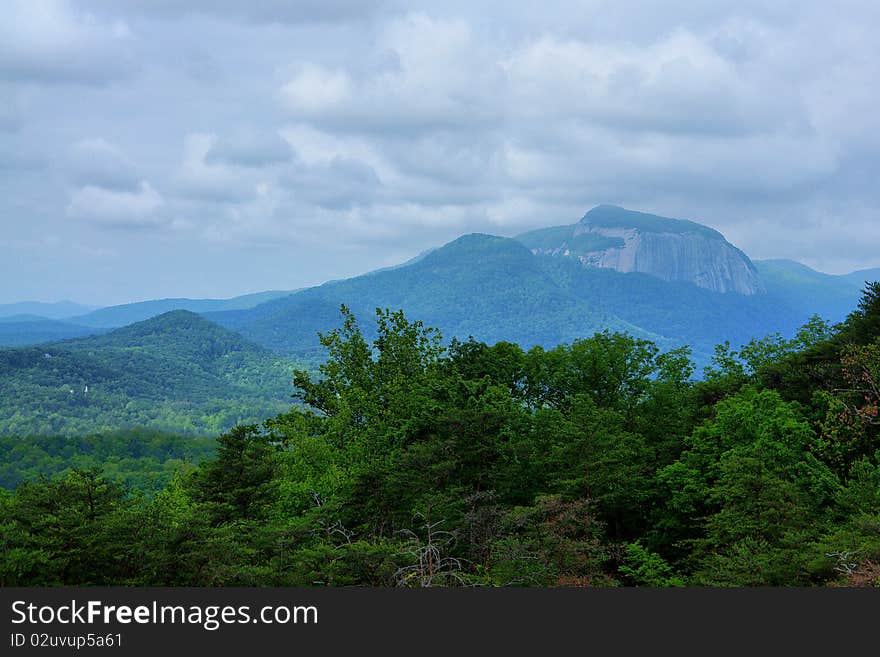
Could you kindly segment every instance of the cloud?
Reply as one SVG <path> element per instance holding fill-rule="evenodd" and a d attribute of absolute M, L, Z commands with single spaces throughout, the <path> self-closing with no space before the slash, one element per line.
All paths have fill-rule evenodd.
<path fill-rule="evenodd" d="M 710 43 L 684 30 L 679 30 L 662 40 L 640 48 L 625 43 L 603 44 L 545 37 L 517 51 L 503 63 L 508 79 L 512 106 L 526 117 L 549 119 L 574 119 L 626 130 L 672 134 L 736 135 L 770 131 L 781 125 L 803 123 L 803 109 L 797 100 L 779 93 L 778 81 L 763 79 L 759 70 L 744 70 L 726 58 Z"/>
<path fill-rule="evenodd" d="M 378 132 L 497 129 L 535 122 L 574 120 L 605 125 L 613 129 L 681 134 L 736 135 L 780 129 L 803 130 L 807 125 L 806 110 L 797 91 L 778 76 L 766 74 L 758 53 L 775 34 L 757 29 L 752 22 L 728 22 L 711 33 L 699 36 L 681 27 L 649 43 L 609 42 L 545 35 L 506 44 L 487 42 L 464 20 L 438 20 L 422 13 L 389 22 L 375 39 L 367 62 L 332 68 L 306 61 L 280 88 L 281 103 L 292 117 L 327 129 Z"/>
<path fill-rule="evenodd" d="M 326 112 L 332 112 L 348 101 L 352 100 L 352 83 L 348 75 L 344 71 L 328 70 L 318 66 L 309 64 L 304 66 L 287 82 L 282 87 L 280 91 L 282 99 L 291 112 L 303 118 L 317 119 Z"/>
<path fill-rule="evenodd" d="M 212 202 L 239 202 L 253 198 L 256 192 L 256 181 L 249 175 L 227 165 L 222 158 L 216 157 L 209 161 L 209 155 L 218 143 L 217 135 L 206 133 L 192 133 L 187 135 L 184 141 L 184 151 L 182 160 L 174 180 L 174 189 L 180 196 L 190 199 Z"/>
<path fill-rule="evenodd" d="M 262 133 L 251 130 L 240 130 L 229 136 L 223 136 L 213 141 L 205 155 L 204 162 L 208 165 L 228 165 L 255 168 L 259 168 L 292 161 L 293 153 L 288 143 L 276 133 Z"/>
<path fill-rule="evenodd" d="M 538 4 L 500 2 L 344 2 L 113 0 L 6 2 L 0 10 L 0 209 L 6 238 L 23 244 L 41 235 L 58 235 L 58 258 L 74 261 L 63 245 L 80 241 L 130 257 L 147 242 L 156 253 L 180 253 L 194 270 L 211 272 L 219 295 L 228 293 L 221 281 L 251 288 L 300 284 L 370 269 L 475 230 L 510 235 L 535 227 L 573 222 L 594 204 L 608 202 L 709 223 L 756 257 L 791 257 L 836 270 L 876 265 L 880 162 L 880 41 L 876 37 L 880 5 L 866 0 L 845 0 L 843 5 L 806 1 L 715 0 L 699 3 L 683 0 L 548 0 Z M 149 296 L 153 278 L 131 274 L 132 295 Z M 221 264 L 237 254 L 248 274 L 229 276 Z M 136 235 L 101 229 L 112 225 L 161 228 Z M 192 280 L 183 264 L 173 266 L 168 281 Z M 46 276 L 25 262 L 34 281 Z"/>
<path fill-rule="evenodd" d="M 185 16 L 208 16 L 228 20 L 244 20 L 260 23 L 319 24 L 344 23 L 362 21 L 380 14 L 388 8 L 390 3 L 383 0 L 297 0 L 293 2 L 286 0 L 251 0 L 247 2 L 236 0 L 189 0 L 183 3 L 176 0 L 126 0 L 124 10 L 163 19 L 178 19 Z M 87 0 L 85 4 L 95 9 L 119 11 L 118 0 Z"/>
<path fill-rule="evenodd" d="M 828 118 L 832 109 L 806 92 L 821 75 L 792 68 L 792 54 L 817 38 L 812 30 L 791 22 L 786 11 L 762 12 L 755 5 L 752 17 L 736 14 L 733 4 L 727 3 L 719 10 L 693 12 L 691 22 L 670 23 L 659 16 L 662 7 L 651 3 L 648 12 L 666 29 L 647 32 L 635 40 L 548 33 L 493 40 L 466 21 L 414 14 L 388 22 L 371 41 L 370 54 L 346 66 L 306 63 L 281 86 L 282 105 L 299 126 L 311 126 L 329 141 L 354 133 L 374 155 L 388 194 L 382 199 L 429 205 L 470 204 L 478 217 L 488 204 L 519 205 L 524 190 L 553 210 L 619 199 L 663 199 L 680 193 L 702 198 L 780 201 L 812 193 L 842 167 L 841 128 Z M 875 94 L 855 81 L 872 77 L 864 63 L 846 80 L 820 84 L 839 116 L 858 102 L 857 116 L 878 116 L 866 110 Z M 848 90 L 834 95 L 824 87 Z M 841 50 L 837 62 L 849 55 Z"/>
<path fill-rule="evenodd" d="M 348 208 L 358 205 L 371 205 L 383 191 L 381 182 L 375 171 L 368 165 L 360 161 L 336 157 L 326 163 L 311 165 L 299 162 L 281 175 L 280 183 L 290 189 L 296 198 L 307 201 L 323 208 Z"/>
<path fill-rule="evenodd" d="M 622 198 L 641 198 L 688 191 L 694 195 L 733 194 L 749 197 L 789 197 L 797 191 L 804 193 L 839 166 L 839 153 L 832 140 L 817 134 L 800 86 L 782 73 L 789 65 L 788 56 L 773 49 L 773 41 L 781 39 L 777 26 L 727 17 L 698 34 L 680 26 L 640 42 L 601 40 L 544 34 L 499 42 L 488 40 L 465 21 L 439 19 L 417 13 L 389 22 L 376 34 L 368 56 L 345 67 L 304 63 L 280 88 L 281 103 L 302 133 L 306 125 L 330 143 L 356 134 L 370 154 L 388 192 L 382 199 L 436 206 L 465 203 L 479 216 L 488 204 L 520 204 L 522 189 L 556 209 Z"/>
<path fill-rule="evenodd" d="M 125 228 L 140 228 L 155 227 L 165 223 L 165 219 L 158 213 L 164 202 L 162 196 L 148 183 L 142 180 L 136 192 L 115 190 L 89 185 L 77 189 L 73 194 L 67 207 L 68 216 L 87 220 L 106 227 Z"/>
<path fill-rule="evenodd" d="M 359 132 L 390 132 L 419 131 L 466 125 L 472 126 L 498 117 L 504 106 L 494 101 L 501 100 L 494 91 L 498 83 L 498 74 L 467 22 L 459 20 L 436 20 L 422 13 L 391 21 L 381 32 L 371 50 L 382 55 L 370 65 L 348 69 L 329 68 L 307 62 L 279 89 L 282 105 L 293 118 L 331 129 Z"/>
<path fill-rule="evenodd" d="M 3 7 L 3 19 L 0 23 L 0 79 L 15 81 L 48 82 L 101 83 L 130 74 L 133 65 L 126 48 L 131 33 L 123 21 L 101 21 L 88 14 L 78 11 L 66 0 L 12 0 Z"/>
<path fill-rule="evenodd" d="M 98 187 L 109 190 L 135 192 L 140 188 L 143 176 L 136 165 L 117 147 L 102 138 L 79 140 L 71 147 L 65 166 L 67 174 L 71 181 L 80 186 Z"/>

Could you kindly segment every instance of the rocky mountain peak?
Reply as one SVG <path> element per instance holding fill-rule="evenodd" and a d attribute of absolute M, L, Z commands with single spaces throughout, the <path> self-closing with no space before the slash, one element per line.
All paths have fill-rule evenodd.
<path fill-rule="evenodd" d="M 667 281 L 685 281 L 716 292 L 749 295 L 765 292 L 757 271 L 746 255 L 728 242 L 718 231 L 696 222 L 633 211 L 613 205 L 600 205 L 590 210 L 577 224 L 530 231 L 516 238 L 537 254 L 577 258 L 584 266 L 609 268 L 623 273 L 636 272 L 646 273 Z"/>

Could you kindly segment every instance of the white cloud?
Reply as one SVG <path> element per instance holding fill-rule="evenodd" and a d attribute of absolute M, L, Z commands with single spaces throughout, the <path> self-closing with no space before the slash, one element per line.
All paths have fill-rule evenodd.
<path fill-rule="evenodd" d="M 578 215 L 596 202 L 657 201 L 689 194 L 697 205 L 710 198 L 776 201 L 813 193 L 839 170 L 845 158 L 833 120 L 816 121 L 819 102 L 806 93 L 818 73 L 792 69 L 791 54 L 817 37 L 808 30 L 785 22 L 786 13 L 738 15 L 732 5 L 719 12 L 701 11 L 697 20 L 633 40 L 548 32 L 510 36 L 474 29 L 474 23 L 416 13 L 388 23 L 372 38 L 366 63 L 351 61 L 347 67 L 304 67 L 309 75 L 292 78 L 281 89 L 297 89 L 304 102 L 285 106 L 298 123 L 282 133 L 306 159 L 350 155 L 355 151 L 378 172 L 387 190 L 382 202 L 422 206 L 433 212 L 450 205 L 470 206 L 472 215 L 509 225 L 578 208 Z M 836 100 L 836 106 L 850 108 L 856 102 L 861 116 L 875 94 L 855 82 L 867 77 L 865 65 L 840 84 L 841 72 L 827 85 L 851 101 Z M 740 218 L 723 211 L 715 223 L 720 226 Z M 304 98 L 317 89 L 311 111 Z M 412 225 L 421 225 L 420 213 L 412 212 Z M 660 5 L 651 9 L 659 23 Z"/>
<path fill-rule="evenodd" d="M 771 130 L 797 119 L 804 113 L 797 99 L 780 96 L 778 83 L 747 67 L 742 67 L 722 56 L 709 42 L 682 29 L 660 41 L 640 47 L 625 43 L 598 43 L 545 37 L 514 52 L 503 64 L 509 80 L 510 104 L 523 116 L 545 120 L 571 118 L 598 123 L 626 130 L 651 131 L 669 134 L 711 134 L 734 135 Z"/>
<path fill-rule="evenodd" d="M 71 146 L 65 165 L 68 177 L 77 185 L 99 187 L 120 191 L 136 191 L 140 185 L 142 177 L 135 163 L 115 145 L 102 138 L 82 139 Z"/>
<path fill-rule="evenodd" d="M 381 145 L 363 137 L 346 134 L 334 134 L 317 129 L 305 123 L 286 125 L 280 133 L 297 155 L 298 159 L 310 165 L 327 164 L 335 159 L 347 159 L 363 161 L 381 174 L 382 178 L 393 175 L 393 170 L 381 151 Z"/>
<path fill-rule="evenodd" d="M 189 15 L 238 20 L 244 19 L 258 23 L 326 24 L 362 21 L 382 11 L 387 3 L 382 0 L 295 0 L 250 0 L 246 3 L 239 0 L 188 0 L 184 2 L 177 0 L 126 0 L 124 9 L 149 16 L 167 19 L 177 19 Z M 116 10 L 120 9 L 118 0 L 85 0 L 85 4 L 94 8 Z"/>
<path fill-rule="evenodd" d="M 758 58 L 765 44 L 777 35 L 757 28 L 753 22 L 728 22 L 714 32 L 699 36 L 682 28 L 646 44 L 564 38 L 550 34 L 497 43 L 476 34 L 466 21 L 434 19 L 424 14 L 414 14 L 387 24 L 371 45 L 371 53 L 381 53 L 378 65 L 365 67 L 354 62 L 347 68 L 327 68 L 315 63 L 302 63 L 298 72 L 279 89 L 284 106 L 295 118 L 334 130 L 350 130 L 362 133 L 486 129 L 516 129 L 518 124 L 573 119 L 603 124 L 615 129 L 682 134 L 714 134 L 735 135 L 786 128 L 804 129 L 807 114 L 796 88 L 763 70 L 769 62 Z"/>
<path fill-rule="evenodd" d="M 502 107 L 491 100 L 494 88 L 499 82 L 499 71 L 491 64 L 467 22 L 460 20 L 436 20 L 424 14 L 415 14 L 390 22 L 379 34 L 371 48 L 372 57 L 381 52 L 380 60 L 365 71 L 358 71 L 356 66 L 346 69 L 328 69 L 307 63 L 279 89 L 284 106 L 293 117 L 336 129 L 356 131 L 389 131 L 426 130 L 477 123 L 497 117 Z"/>
<path fill-rule="evenodd" d="M 326 69 L 312 64 L 304 66 L 287 82 L 281 88 L 281 97 L 288 109 L 295 114 L 303 117 L 318 118 L 322 113 L 335 111 L 352 98 L 351 81 L 344 71 Z"/>
<path fill-rule="evenodd" d="M 142 181 L 136 192 L 113 190 L 90 185 L 77 189 L 73 194 L 66 210 L 70 216 L 83 219 L 109 227 L 132 228 L 154 227 L 163 224 L 165 220 L 158 212 L 164 203 L 162 196 L 146 181 Z"/>
<path fill-rule="evenodd" d="M 132 33 L 124 21 L 99 20 L 90 14 L 79 11 L 67 0 L 12 0 L 3 7 L 3 18 L 0 22 L 0 78 L 48 82 L 103 82 L 127 74 L 132 68 L 126 45 Z"/>
<path fill-rule="evenodd" d="M 208 156 L 219 140 L 216 135 L 207 133 L 192 133 L 185 136 L 183 157 L 174 180 L 175 189 L 182 197 L 211 202 L 234 202 L 243 201 L 253 198 L 256 192 L 256 181 L 251 174 L 221 162 L 207 162 Z"/>
<path fill-rule="evenodd" d="M 281 175 L 281 183 L 289 188 L 297 199 L 306 200 L 320 207 L 347 207 L 369 205 L 383 192 L 382 184 L 374 169 L 360 161 L 341 158 L 335 158 L 325 164 L 309 165 L 300 162 L 296 163 Z"/>

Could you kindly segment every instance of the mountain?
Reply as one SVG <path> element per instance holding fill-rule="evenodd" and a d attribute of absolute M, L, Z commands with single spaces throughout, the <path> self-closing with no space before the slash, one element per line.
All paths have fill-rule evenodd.
<path fill-rule="evenodd" d="M 521 234 L 515 238 L 537 254 L 573 258 L 585 266 L 607 268 L 624 273 L 636 272 L 649 274 L 666 281 L 684 281 L 715 292 L 733 292 L 744 295 L 754 295 L 764 291 L 758 272 L 746 255 L 728 242 L 719 232 L 698 223 L 638 212 L 610 205 L 600 205 L 590 211 L 576 224 L 542 229 Z"/>
<path fill-rule="evenodd" d="M 59 321 L 28 315 L 16 315 L 0 319 L 0 346 L 21 346 L 84 336 L 102 332 L 107 329 L 100 329 L 81 326 L 69 322 Z"/>
<path fill-rule="evenodd" d="M 65 300 L 53 303 L 47 303 L 31 301 L 27 301 L 8 304 L 0 304 L 0 318 L 18 315 L 30 315 L 45 319 L 64 319 L 90 312 L 96 309 L 96 306 L 88 306 Z"/>
<path fill-rule="evenodd" d="M 367 335 L 375 307 L 402 308 L 408 316 L 440 329 L 445 338 L 471 336 L 490 343 L 502 340 L 514 341 L 525 347 L 539 345 L 550 347 L 604 330 L 625 331 L 637 337 L 651 339 L 664 349 L 691 344 L 698 364 L 707 364 L 716 344 L 728 340 L 737 345 L 773 332 L 791 333 L 811 314 L 779 302 L 764 293 L 748 295 L 715 292 L 686 281 L 667 281 L 641 272 L 622 273 L 609 268 L 585 266 L 579 259 L 535 253 L 516 239 L 475 234 L 462 237 L 405 266 L 321 285 L 243 311 L 212 313 L 205 316 L 261 345 L 313 363 L 324 355 L 315 334 L 339 326 L 339 304 L 348 305 L 361 320 Z"/>
<path fill-rule="evenodd" d="M 710 361 L 715 345 L 728 340 L 734 346 L 774 333 L 790 335 L 814 313 L 837 322 L 855 307 L 863 284 L 877 269 L 835 277 L 788 260 L 751 261 L 714 229 L 692 222 L 599 205 L 576 224 L 533 231 L 513 239 L 482 234 L 466 235 L 398 266 L 293 292 L 268 292 L 225 300 L 166 299 L 107 308 L 64 322 L 18 316 L 0 323 L 0 341 L 43 342 L 58 337 L 92 335 L 27 349 L 1 349 L 0 426 L 39 431 L 145 424 L 158 428 L 183 426 L 193 432 L 228 426 L 233 417 L 260 417 L 269 408 L 285 408 L 291 391 L 286 357 L 305 365 L 318 363 L 326 355 L 317 335 L 339 326 L 341 303 L 352 309 L 371 338 L 375 308 L 403 309 L 408 316 L 440 329 L 444 337 L 550 347 L 608 329 L 655 341 L 662 350 L 689 344 L 698 368 Z M 59 409 L 51 419 L 35 419 L 45 408 Z M 161 314 L 180 305 L 190 308 Z"/>
<path fill-rule="evenodd" d="M 218 432 L 241 422 L 259 420 L 289 408 L 291 391 L 290 362 L 189 311 L 175 311 L 101 335 L 15 349 L 0 349 L 0 434 L 83 434 L 139 426 L 189 433 Z"/>
<path fill-rule="evenodd" d="M 880 280 L 880 268 L 868 269 L 860 270 L 850 273 L 838 277 L 844 279 L 860 288 L 863 288 L 866 282 Z"/>
<path fill-rule="evenodd" d="M 662 348 L 690 345 L 698 369 L 709 362 L 716 345 L 727 341 L 736 346 L 772 333 L 791 334 L 811 316 L 812 312 L 782 303 L 766 294 L 745 295 L 714 292 L 687 282 L 677 281 L 668 282 L 645 273 L 621 273 L 607 268 L 585 267 L 573 259 L 548 256 L 537 256 L 543 263 L 544 268 L 558 283 L 594 307 L 599 307 L 624 321 L 660 338 L 654 340 Z"/>
<path fill-rule="evenodd" d="M 768 296 L 778 303 L 805 311 L 835 321 L 842 320 L 846 314 L 853 310 L 859 298 L 866 279 L 859 272 L 848 275 L 831 275 L 816 271 L 796 261 L 778 259 L 758 261 L 754 263 L 766 288 Z"/>
<path fill-rule="evenodd" d="M 225 299 L 199 299 L 177 298 L 145 301 L 107 307 L 70 319 L 72 323 L 84 326 L 100 328 L 115 328 L 141 321 L 175 310 L 185 310 L 196 313 L 202 313 L 251 308 L 267 301 L 289 295 L 291 291 L 266 291 Z"/>
<path fill-rule="evenodd" d="M 251 308 L 267 301 L 289 295 L 290 291 L 266 291 L 225 299 L 189 299 L 183 298 L 154 300 L 101 308 L 63 321 L 54 320 L 47 317 L 26 313 L 0 317 L 0 347 L 34 345 L 50 341 L 61 340 L 105 333 L 106 331 L 149 319 L 174 310 L 185 310 L 198 313 Z M 84 306 L 75 306 L 80 311 L 85 310 Z M 26 302 L 15 306 L 26 306 L 31 302 Z M 64 306 L 70 311 L 74 306 Z"/>
<path fill-rule="evenodd" d="M 367 273 L 373 274 L 398 269 L 415 263 L 421 260 L 429 254 L 437 249 L 437 247 L 432 247 L 419 253 L 415 256 L 401 263 L 388 266 L 373 270 Z"/>
<path fill-rule="evenodd" d="M 23 314 L 12 315 L 0 317 L 0 324 L 7 323 L 24 323 L 31 322 L 52 321 L 47 318 L 42 316 L 25 313 Z"/>
<path fill-rule="evenodd" d="M 558 284 L 545 270 L 540 259 L 514 239 L 472 233 L 463 236 L 407 265 L 307 289 L 244 311 L 209 313 L 207 317 L 261 345 L 306 359 L 318 359 L 323 353 L 316 339 L 317 331 L 327 331 L 339 325 L 339 304 L 346 304 L 362 319 L 369 320 L 377 307 L 405 310 L 408 316 L 441 329 L 445 337 L 473 337 L 492 342 L 505 340 L 518 342 L 526 346 L 564 342 L 605 329 L 626 331 L 642 337 L 659 338 L 586 301 Z M 371 329 L 367 320 L 363 327 L 367 334 Z"/>

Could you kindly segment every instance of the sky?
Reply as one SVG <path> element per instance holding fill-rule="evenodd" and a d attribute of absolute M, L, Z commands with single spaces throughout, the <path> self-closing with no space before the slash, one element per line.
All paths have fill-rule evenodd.
<path fill-rule="evenodd" d="M 573 223 L 601 202 L 698 221 L 717 229 L 754 259 L 791 258 L 830 274 L 880 266 L 880 38 L 880 4 L 873 0 L 810 1 L 720 0 L 409 2 L 358 0 L 1 0 L 0 5 L 0 302 L 68 299 L 99 305 L 162 297 L 224 297 L 266 289 L 293 289 L 389 266 L 472 231 L 511 236 L 536 227 Z"/>

